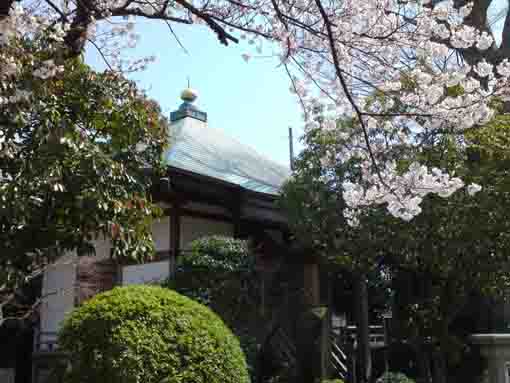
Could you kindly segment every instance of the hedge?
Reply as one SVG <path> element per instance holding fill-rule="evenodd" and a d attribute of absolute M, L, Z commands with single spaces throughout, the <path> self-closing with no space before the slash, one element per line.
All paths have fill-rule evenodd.
<path fill-rule="evenodd" d="M 98 295 L 77 309 L 67 318 L 59 335 L 59 344 L 69 357 L 70 365 L 65 374 L 64 382 L 71 383 L 249 383 L 246 361 L 236 338 L 216 314 L 204 306 L 171 290 L 154 286 L 132 286 L 116 288 Z"/>

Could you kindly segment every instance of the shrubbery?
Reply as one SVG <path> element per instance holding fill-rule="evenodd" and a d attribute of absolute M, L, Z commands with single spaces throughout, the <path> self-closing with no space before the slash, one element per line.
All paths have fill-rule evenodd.
<path fill-rule="evenodd" d="M 244 240 L 235 239 L 231 237 L 219 236 L 203 237 L 192 242 L 191 247 L 191 252 L 183 257 L 182 264 L 184 266 L 204 269 L 210 272 L 221 273 L 225 273 L 249 271 L 251 268 L 253 259 L 249 255 L 249 249 L 248 242 Z"/>
<path fill-rule="evenodd" d="M 77 309 L 67 318 L 59 335 L 59 344 L 69 356 L 70 366 L 65 376 L 65 383 L 196 383 L 249 383 L 246 362 L 238 341 L 217 315 L 207 308 L 171 290 L 152 286 L 131 286 L 114 289 L 98 295 Z"/>
<path fill-rule="evenodd" d="M 209 307 L 218 314 L 239 338 L 243 349 L 246 355 L 251 373 L 254 374 L 257 345 L 254 329 L 260 329 L 260 318 L 258 317 L 259 297 L 257 278 L 255 270 L 255 257 L 250 251 L 250 247 L 248 241 L 222 236 L 210 236 L 198 239 L 192 242 L 190 251 L 181 257 L 175 278 L 167 282 L 166 286 Z"/>

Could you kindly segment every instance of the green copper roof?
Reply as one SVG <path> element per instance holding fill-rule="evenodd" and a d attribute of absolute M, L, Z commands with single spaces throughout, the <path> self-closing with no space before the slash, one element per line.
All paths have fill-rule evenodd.
<path fill-rule="evenodd" d="M 283 183 L 290 174 L 288 169 L 264 157 L 251 148 L 226 135 L 222 131 L 208 127 L 204 121 L 190 117 L 186 117 L 173 122 L 170 129 L 171 145 L 165 156 L 167 165 L 234 184 L 253 191 L 276 195 Z"/>

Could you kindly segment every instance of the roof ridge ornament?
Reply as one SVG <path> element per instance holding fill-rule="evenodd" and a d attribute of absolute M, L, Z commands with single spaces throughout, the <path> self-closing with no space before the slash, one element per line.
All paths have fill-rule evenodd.
<path fill-rule="evenodd" d="M 199 120 L 203 122 L 207 122 L 207 113 L 200 111 L 193 103 L 198 97 L 198 92 L 190 87 L 189 86 L 189 77 L 188 80 L 188 87 L 181 92 L 180 97 L 183 101 L 183 102 L 178 109 L 170 114 L 170 121 L 173 122 L 188 117 L 193 118 Z"/>

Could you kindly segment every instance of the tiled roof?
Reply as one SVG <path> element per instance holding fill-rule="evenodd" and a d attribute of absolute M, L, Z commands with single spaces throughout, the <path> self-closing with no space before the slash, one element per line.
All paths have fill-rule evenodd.
<path fill-rule="evenodd" d="M 279 189 L 290 174 L 288 169 L 264 157 L 251 148 L 226 135 L 222 131 L 208 127 L 206 123 L 196 119 L 188 117 L 175 121 L 170 125 L 171 145 L 165 156 L 167 165 L 234 184 L 253 191 L 275 195 L 279 193 Z"/>

